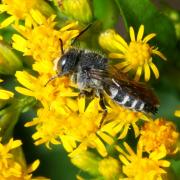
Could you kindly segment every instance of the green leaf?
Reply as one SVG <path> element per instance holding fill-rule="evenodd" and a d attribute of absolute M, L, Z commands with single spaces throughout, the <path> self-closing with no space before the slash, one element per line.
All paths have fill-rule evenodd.
<path fill-rule="evenodd" d="M 13 98 L 10 104 L 6 107 L 0 111 L 0 130 L 1 128 L 0 134 L 3 138 L 3 142 L 7 142 L 12 136 L 14 128 L 18 120 L 21 113 L 26 111 L 33 106 L 36 102 L 34 98 L 32 97 L 20 96 L 22 97 L 17 98 Z"/>
<path fill-rule="evenodd" d="M 113 2 L 115 1 L 109 0 L 95 0 L 92 2 L 94 17 L 95 19 L 100 21 L 101 22 L 104 29 L 108 28 L 112 28 L 117 23 L 119 14 L 118 9 L 115 3 Z"/>
<path fill-rule="evenodd" d="M 119 8 L 121 14 L 124 18 L 125 25 L 129 26 L 133 26 L 136 30 L 136 33 L 141 24 L 145 24 L 145 34 L 154 33 L 158 34 L 156 38 L 157 42 L 156 43 L 165 51 L 169 49 L 170 48 L 175 48 L 176 44 L 176 37 L 174 28 L 173 24 L 168 17 L 167 17 L 158 11 L 156 7 L 148 0 L 133 0 L 129 1 L 125 0 L 115 0 Z"/>

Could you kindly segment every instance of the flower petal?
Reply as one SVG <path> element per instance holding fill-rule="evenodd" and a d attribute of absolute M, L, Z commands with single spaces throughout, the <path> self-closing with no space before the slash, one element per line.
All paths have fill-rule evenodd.
<path fill-rule="evenodd" d="M 78 105 L 79 111 L 80 113 L 84 113 L 85 109 L 85 99 L 86 98 L 82 97 L 78 99 Z"/>
<path fill-rule="evenodd" d="M 36 170 L 38 167 L 40 163 L 40 161 L 38 159 L 32 163 L 31 166 L 28 167 L 28 173 L 30 173 Z"/>
<path fill-rule="evenodd" d="M 145 81 L 149 81 L 150 77 L 150 69 L 148 64 L 146 64 L 148 63 L 144 64 L 144 75 Z"/>
<path fill-rule="evenodd" d="M 110 58 L 116 58 L 121 59 L 125 58 L 125 55 L 121 53 L 111 53 L 107 56 Z"/>
<path fill-rule="evenodd" d="M 30 13 L 32 17 L 36 22 L 38 25 L 39 25 L 43 24 L 46 20 L 46 18 L 37 10 L 32 9 L 31 8 Z"/>
<path fill-rule="evenodd" d="M 131 41 L 135 41 L 135 33 L 133 27 L 130 27 L 130 37 Z"/>
<path fill-rule="evenodd" d="M 156 34 L 154 33 L 152 33 L 148 35 L 143 39 L 144 44 L 145 43 L 146 43 L 150 40 L 156 36 Z"/>
<path fill-rule="evenodd" d="M 159 73 L 158 69 L 155 64 L 151 62 L 150 65 L 151 68 L 157 80 L 159 77 Z"/>
<path fill-rule="evenodd" d="M 3 28 L 8 26 L 15 21 L 16 17 L 15 19 L 15 16 L 11 16 L 6 19 L 0 24 L 0 28 Z"/>
<path fill-rule="evenodd" d="M 141 25 L 139 29 L 137 37 L 137 41 L 141 41 L 144 34 L 144 25 Z"/>
<path fill-rule="evenodd" d="M 4 99 L 5 100 L 10 98 L 13 97 L 14 94 L 12 92 L 2 89 L 0 89 L 0 99 Z"/>
<path fill-rule="evenodd" d="M 127 134 L 129 129 L 129 125 L 125 125 L 127 126 L 124 126 L 124 128 L 122 132 L 118 138 L 121 139 L 125 138 Z"/>
<path fill-rule="evenodd" d="M 0 99 L 4 99 L 5 100 L 10 98 L 13 97 L 14 94 L 11 92 L 6 90 L 0 89 Z"/>
<path fill-rule="evenodd" d="M 135 78 L 134 79 L 135 81 L 139 81 L 140 78 L 142 73 L 142 66 L 139 66 L 136 72 Z"/>
<path fill-rule="evenodd" d="M 153 51 L 152 49 L 152 53 L 157 55 L 163 59 L 163 60 L 167 60 L 167 58 L 163 55 L 164 54 L 159 51 L 154 49 Z"/>
<path fill-rule="evenodd" d="M 20 51 L 25 52 L 26 52 L 27 46 L 27 40 L 25 39 L 21 36 L 17 34 L 15 34 L 12 36 L 13 44 L 13 48 Z"/>
<path fill-rule="evenodd" d="M 119 34 L 114 34 L 115 39 L 126 48 L 128 48 L 128 44 L 126 42 Z"/>

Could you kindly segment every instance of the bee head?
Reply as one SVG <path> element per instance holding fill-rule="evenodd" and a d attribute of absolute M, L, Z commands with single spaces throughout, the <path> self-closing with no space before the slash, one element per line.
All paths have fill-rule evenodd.
<path fill-rule="evenodd" d="M 64 54 L 62 55 L 60 59 L 57 59 L 57 63 L 55 68 L 57 72 L 57 74 L 56 75 L 51 77 L 46 83 L 45 85 L 46 87 L 48 83 L 57 78 L 65 75 L 68 75 L 74 72 L 75 70 L 76 72 L 76 67 L 78 60 L 78 56 L 80 52 L 76 49 L 73 49 L 73 48 L 69 50 Z"/>
<path fill-rule="evenodd" d="M 72 72 L 76 71 L 76 67 L 78 59 L 79 51 L 76 49 L 71 49 L 69 50 L 63 55 L 62 56 L 58 61 L 57 66 L 57 72 L 60 76 L 65 75 L 71 74 Z"/>

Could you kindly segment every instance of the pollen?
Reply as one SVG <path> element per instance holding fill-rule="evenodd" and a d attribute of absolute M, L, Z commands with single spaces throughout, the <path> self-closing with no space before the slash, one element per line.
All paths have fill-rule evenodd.
<path fill-rule="evenodd" d="M 165 147 L 168 154 L 173 154 L 177 152 L 177 143 L 179 135 L 174 124 L 173 123 L 162 118 L 161 119 L 157 119 L 154 121 L 149 122 L 145 123 L 141 131 L 140 141 L 143 145 L 145 151 L 148 152 L 156 151 L 162 146 L 164 146 Z"/>

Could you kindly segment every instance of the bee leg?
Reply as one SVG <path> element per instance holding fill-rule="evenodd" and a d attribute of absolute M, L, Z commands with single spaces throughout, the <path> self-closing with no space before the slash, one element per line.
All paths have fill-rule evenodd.
<path fill-rule="evenodd" d="M 105 105 L 105 102 L 104 97 L 102 92 L 100 90 L 99 94 L 100 100 L 100 105 L 103 110 L 103 114 L 99 125 L 99 129 L 100 129 L 104 122 L 105 118 L 107 115 L 107 109 Z"/>
<path fill-rule="evenodd" d="M 78 98 L 82 98 L 86 96 L 86 92 L 83 90 L 82 89 L 78 95 Z"/>
<path fill-rule="evenodd" d="M 84 97 L 92 97 L 93 96 L 93 92 L 92 91 L 88 92 L 90 91 L 81 90 L 78 96 L 79 98 Z"/>

